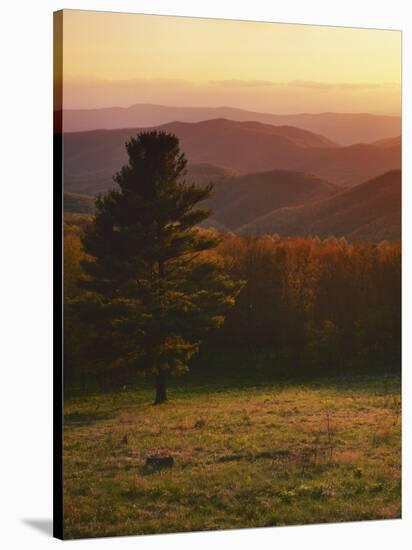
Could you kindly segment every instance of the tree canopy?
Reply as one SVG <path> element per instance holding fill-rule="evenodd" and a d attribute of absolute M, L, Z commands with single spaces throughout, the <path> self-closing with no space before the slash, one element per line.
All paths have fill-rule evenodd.
<path fill-rule="evenodd" d="M 81 284 L 85 292 L 76 306 L 81 316 L 95 325 L 95 342 L 89 342 L 101 360 L 115 365 L 133 364 L 140 369 L 154 372 L 156 382 L 156 404 L 166 400 L 166 386 L 165 377 L 167 372 L 180 373 L 186 371 L 188 360 L 197 350 L 202 339 L 209 330 L 221 326 L 226 311 L 232 306 L 242 283 L 233 281 L 225 271 L 222 261 L 208 252 L 218 244 L 219 238 L 214 232 L 200 228 L 199 224 L 210 215 L 210 210 L 200 207 L 199 203 L 210 197 L 213 187 L 212 183 L 199 188 L 194 184 L 187 184 L 184 178 L 187 162 L 175 135 L 159 131 L 140 132 L 126 144 L 129 161 L 113 178 L 119 187 L 96 199 L 96 215 L 82 237 L 82 245 L 88 257 L 83 261 L 84 277 Z"/>

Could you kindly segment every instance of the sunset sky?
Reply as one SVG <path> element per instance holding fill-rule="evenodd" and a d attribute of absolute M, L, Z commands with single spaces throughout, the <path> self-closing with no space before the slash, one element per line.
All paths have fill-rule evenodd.
<path fill-rule="evenodd" d="M 276 113 L 317 112 L 331 111 L 399 114 L 401 107 L 400 91 L 401 75 L 401 32 L 391 31 L 204 19 L 64 10 L 63 48 L 64 108 L 87 108 L 131 105 L 135 103 L 150 103 L 180 106 L 229 106 Z"/>

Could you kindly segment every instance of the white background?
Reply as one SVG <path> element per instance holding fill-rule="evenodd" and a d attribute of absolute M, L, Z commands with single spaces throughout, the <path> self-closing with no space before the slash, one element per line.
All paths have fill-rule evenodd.
<path fill-rule="evenodd" d="M 155 549 L 167 546 L 169 550 L 233 546 L 239 548 L 288 548 L 345 549 L 349 546 L 354 550 L 370 547 L 375 549 L 410 548 L 412 537 L 411 480 L 411 383 L 410 366 L 411 348 L 404 328 L 411 325 L 411 262 L 411 93 L 412 19 L 409 12 L 410 0 L 296 0 L 270 1 L 211 0 L 200 2 L 178 0 L 168 1 L 69 1 L 65 3 L 51 0 L 33 1 L 5 0 L 0 15 L 0 110 L 0 355 L 0 423 L 0 545 L 7 550 L 16 548 L 45 549 L 62 543 L 51 538 L 52 490 L 52 10 L 74 8 L 276 21 L 403 29 L 403 124 L 404 302 L 403 423 L 404 429 L 403 520 L 218 532 L 211 533 L 89 540 L 63 543 L 78 548 L 130 548 Z"/>

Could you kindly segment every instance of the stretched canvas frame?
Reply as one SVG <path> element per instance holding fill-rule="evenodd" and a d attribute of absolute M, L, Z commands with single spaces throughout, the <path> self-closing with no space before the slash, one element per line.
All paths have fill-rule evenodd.
<path fill-rule="evenodd" d="M 248 26 L 263 26 L 265 37 L 288 29 L 293 37 L 293 25 L 62 10 L 54 16 L 54 537 L 72 538 L 394 518 L 401 516 L 400 282 L 401 198 L 401 118 L 400 31 L 351 29 L 365 34 L 365 51 L 377 51 L 380 42 L 391 36 L 381 61 L 395 81 L 386 81 L 384 72 L 362 82 L 317 81 L 299 77 L 284 83 L 261 78 L 216 78 L 197 85 L 152 78 L 127 85 L 146 98 L 163 86 L 172 97 L 187 97 L 188 103 L 164 114 L 168 107 L 130 110 L 130 127 L 108 104 L 94 110 L 86 97 L 119 96 L 126 107 L 129 91 L 120 84 L 69 82 L 66 63 L 76 27 L 72 23 L 66 38 L 65 17 L 79 16 L 79 24 L 97 17 L 121 28 L 120 18 L 139 18 L 153 26 L 181 27 L 178 34 L 195 37 L 193 51 L 200 56 L 209 25 L 211 40 L 219 34 L 216 26 L 239 27 L 239 46 Z M 141 132 L 160 129 L 177 136 L 189 162 L 188 179 L 215 180 L 215 199 L 206 197 L 214 212 L 196 231 L 218 233 L 221 240 L 219 256 L 228 278 L 219 291 L 228 301 L 228 311 L 212 314 L 208 335 L 194 343 L 175 328 L 166 346 L 181 354 L 183 346 L 193 346 L 184 358 L 168 359 L 166 373 L 184 374 L 187 364 L 192 370 L 186 397 L 184 377 L 171 381 L 172 397 L 163 409 L 150 408 L 146 379 L 133 378 L 130 366 L 99 378 L 104 360 L 83 354 L 84 388 L 75 377 L 68 382 L 67 354 L 73 343 L 64 339 L 65 316 L 78 297 L 65 302 L 64 222 L 70 200 L 77 200 L 74 213 L 94 224 L 89 194 L 79 192 L 79 187 L 108 192 L 107 180 L 89 180 L 108 168 L 99 164 L 112 154 L 104 142 L 101 156 L 90 145 L 96 135 L 119 136 L 112 149 L 134 137 L 142 149 Z M 313 107 L 277 114 L 261 105 L 271 93 L 286 102 L 307 95 L 303 101 L 314 102 L 317 93 L 328 102 L 334 93 L 343 112 L 317 114 Z M 86 445 L 79 450 L 78 464 L 89 461 L 103 469 L 107 478 L 83 474 L 73 455 L 76 437 L 98 438 L 91 425 L 102 431 L 104 443 L 101 457 L 92 456 Z M 156 400 L 162 395 L 163 362 L 145 369 L 156 379 Z M 352 101 L 361 109 L 367 99 L 377 112 L 366 114 L 348 111 Z M 120 518 L 109 527 L 103 518 L 109 504 Z M 224 99 L 236 98 L 237 105 L 215 105 L 216 86 Z M 185 294 L 191 306 L 201 307 L 187 286 L 173 290 Z M 307 44 L 328 47 L 328 40 L 314 37 Z M 257 107 L 238 107 L 243 102 L 252 97 Z M 79 238 L 86 253 L 98 249 Z M 112 176 L 126 164 L 124 153 L 117 164 Z M 97 521 L 90 527 L 90 510 L 95 506 Z M 190 30 L 190 24 L 201 26 L 205 36 Z M 210 95 L 211 105 L 192 102 Z M 167 444 L 162 437 L 162 428 L 171 437 Z M 341 290 L 324 290 L 333 282 Z M 72 444 L 64 450 L 64 433 Z M 79 278 L 94 278 L 87 269 Z M 212 307 L 212 292 L 203 312 Z M 244 267 L 250 261 L 258 275 Z M 100 344 L 112 353 L 108 339 Z M 263 190 L 261 195 L 250 193 L 252 187 Z M 172 42 L 162 55 L 175 51 Z M 92 170 L 88 163 L 93 154 L 96 160 Z M 385 456 L 381 469 L 374 464 Z M 285 188 L 294 196 L 284 199 Z M 232 56 L 234 42 L 227 41 Z M 156 58 L 162 68 L 166 58 Z M 184 486 L 186 473 L 192 481 Z M 145 516 L 138 507 L 150 509 Z M 164 267 L 159 261 L 160 280 Z"/>

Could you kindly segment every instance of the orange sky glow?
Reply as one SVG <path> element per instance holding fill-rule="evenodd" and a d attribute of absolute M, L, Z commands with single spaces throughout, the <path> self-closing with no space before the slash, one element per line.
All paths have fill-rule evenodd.
<path fill-rule="evenodd" d="M 401 114 L 401 32 L 393 31 L 234 21 L 85 11 L 65 10 L 63 21 L 63 94 L 64 108 L 95 108 L 147 103 L 180 106 L 229 106 L 281 114 L 301 112 L 367 112 L 385 114 Z"/>

